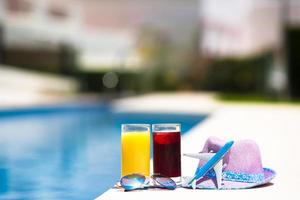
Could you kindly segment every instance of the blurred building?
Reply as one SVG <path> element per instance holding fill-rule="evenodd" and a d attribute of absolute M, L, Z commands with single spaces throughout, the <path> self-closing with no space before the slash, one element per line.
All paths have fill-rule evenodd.
<path fill-rule="evenodd" d="M 80 66 L 84 70 L 97 70 L 96 68 L 118 65 L 129 63 L 136 64 L 137 60 L 135 48 L 140 30 L 144 27 L 151 27 L 165 33 L 178 47 L 185 48 L 192 32 L 196 31 L 197 23 L 197 0 L 191 0 L 184 2 L 178 0 L 172 1 L 172 6 L 169 0 L 162 0 L 153 2 L 144 0 L 105 1 L 51 0 L 44 0 L 40 1 L 32 0 L 2 0 L 0 6 L 2 10 L 2 24 L 4 35 L 4 39 L 7 52 L 6 59 L 6 64 L 20 65 L 11 57 L 18 55 L 28 54 L 35 49 L 42 51 L 53 52 L 58 49 L 63 45 L 71 48 L 75 48 L 80 52 L 79 59 Z M 56 65 L 59 61 L 53 56 L 49 56 L 49 65 Z M 16 53 L 17 49 L 26 49 L 26 51 Z M 23 63 L 27 60 L 17 59 Z"/>
<path fill-rule="evenodd" d="M 68 58 L 66 57 L 71 57 L 76 46 L 76 34 L 71 34 L 78 31 L 80 20 L 80 12 L 78 12 L 78 8 L 69 1 L 53 1 L 17 0 L 2 0 L 0 5 L 2 12 L 2 39 L 4 44 L 3 53 L 3 59 L 2 63 L 10 65 L 45 71 L 61 73 L 68 73 L 71 67 L 72 63 L 68 63 Z"/>
<path fill-rule="evenodd" d="M 277 48 L 280 43 L 281 20 L 280 1 L 258 0 L 230 0 L 226 1 L 210 0 L 201 0 L 200 6 L 201 36 L 201 48 L 203 48 L 203 52 L 209 56 L 220 57 L 242 57 L 260 53 L 268 49 L 272 49 Z"/>
<path fill-rule="evenodd" d="M 280 96 L 287 96 L 287 92 L 293 97 L 300 97 L 300 83 L 298 78 L 300 75 L 300 57 L 298 54 L 300 46 L 300 36 L 299 32 L 300 24 L 300 2 L 296 0 L 271 1 L 267 0 L 231 0 L 222 2 L 215 0 L 201 0 L 199 6 L 201 26 L 200 27 L 200 45 L 202 53 L 209 57 L 221 59 L 226 58 L 236 58 L 244 60 L 250 57 L 255 57 L 269 52 L 273 57 L 269 67 L 263 64 L 261 71 L 251 72 L 248 70 L 249 76 L 254 73 L 268 73 L 265 76 L 266 81 L 259 81 L 260 87 L 265 87 Z"/>
<path fill-rule="evenodd" d="M 119 67 L 129 69 L 142 67 L 143 62 L 141 53 L 138 49 L 139 43 L 143 37 L 156 37 L 158 35 L 164 35 L 165 39 L 169 41 L 172 45 L 173 50 L 179 52 L 183 52 L 191 46 L 191 38 L 197 30 L 198 22 L 197 15 L 198 17 L 198 0 L 190 0 L 186 1 L 176 0 L 161 0 L 157 1 L 139 0 L 131 0 L 115 1 L 106 0 L 102 1 L 86 1 L 83 5 L 83 11 L 84 15 L 83 19 L 84 29 L 88 35 L 84 40 L 82 48 L 84 52 L 80 60 L 81 64 L 83 70 L 99 70 L 100 66 Z M 150 42 L 144 38 L 145 43 Z"/>
<path fill-rule="evenodd" d="M 199 51 L 192 48 L 197 44 L 198 22 L 198 0 L 190 0 L 186 1 L 176 0 L 161 0 L 157 1 L 139 0 L 133 0 L 113 1 L 105 0 L 103 1 L 86 1 L 83 6 L 84 18 L 84 29 L 88 36 L 83 39 L 82 53 L 79 59 L 80 63 L 80 70 L 88 74 L 83 77 L 89 88 L 99 86 L 99 76 L 105 75 L 106 71 L 114 71 L 120 76 L 119 90 L 130 89 L 135 90 L 137 87 L 146 88 L 145 90 L 155 90 L 155 83 L 163 81 L 154 80 L 156 76 L 155 73 L 166 75 L 170 74 L 163 72 L 165 70 L 169 72 L 171 67 L 172 72 L 178 73 L 178 69 L 185 67 L 185 62 L 187 55 L 194 51 Z M 129 74 L 139 72 L 137 76 Z"/>
<path fill-rule="evenodd" d="M 138 85 L 147 85 L 155 89 L 165 88 L 170 89 L 188 88 L 193 89 L 198 88 L 205 74 L 204 68 L 214 64 L 206 61 L 228 59 L 244 59 L 246 64 L 252 63 L 247 61 L 264 54 L 269 51 L 274 58 L 272 62 L 273 68 L 268 82 L 277 90 L 284 90 L 288 85 L 295 90 L 299 87 L 297 66 L 299 57 L 297 53 L 298 44 L 299 4 L 297 0 L 274 1 L 266 0 L 229 0 L 225 1 L 211 0 L 158 0 L 154 1 L 142 0 L 88 0 L 84 1 L 76 0 L 0 0 L 0 60 L 2 64 L 75 77 L 81 81 L 82 88 L 91 91 L 101 91 L 105 87 L 105 82 L 111 78 L 117 81 L 115 87 L 124 87 L 119 89 L 131 89 Z M 285 32 L 286 27 L 293 27 L 291 31 Z M 250 70 L 249 74 L 263 72 Z M 156 84 L 160 84 L 158 88 L 154 86 Z M 265 61 L 260 63 L 265 66 Z M 288 73 L 289 83 L 286 77 Z"/>
<path fill-rule="evenodd" d="M 72 33 L 77 30 L 79 22 L 77 7 L 69 6 L 70 2 L 64 1 L 49 1 L 19 0 L 1 0 L 0 4 L 0 96 L 1 102 L 0 106 L 7 106 L 28 105 L 59 101 L 78 91 L 78 83 L 74 78 L 62 76 L 72 74 L 74 67 L 74 51 L 76 44 L 76 39 Z M 44 73 L 51 72 L 52 74 Z"/>

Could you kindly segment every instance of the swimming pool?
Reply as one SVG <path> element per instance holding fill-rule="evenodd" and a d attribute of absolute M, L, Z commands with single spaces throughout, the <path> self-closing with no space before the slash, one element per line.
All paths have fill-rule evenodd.
<path fill-rule="evenodd" d="M 17 111 L 0 111 L 0 199 L 93 199 L 108 189 L 119 179 L 120 173 L 120 125 L 123 123 L 182 123 L 182 133 L 186 132 L 192 127 L 204 119 L 202 115 L 165 114 L 127 113 L 117 113 L 110 110 L 108 106 L 82 107 L 42 108 Z"/>

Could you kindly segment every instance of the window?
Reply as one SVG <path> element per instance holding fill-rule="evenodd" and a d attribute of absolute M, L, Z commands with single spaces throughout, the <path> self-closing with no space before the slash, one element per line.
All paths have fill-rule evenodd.
<path fill-rule="evenodd" d="M 6 0 L 6 3 L 8 11 L 12 12 L 21 13 L 27 13 L 31 11 L 32 10 L 32 6 L 31 2 L 30 2 L 27 0 Z"/>

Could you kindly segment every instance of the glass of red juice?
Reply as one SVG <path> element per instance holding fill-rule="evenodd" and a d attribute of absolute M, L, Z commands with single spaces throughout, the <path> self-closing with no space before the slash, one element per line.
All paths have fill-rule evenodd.
<path fill-rule="evenodd" d="M 152 126 L 153 138 L 153 155 L 154 159 L 153 162 L 154 174 L 158 174 L 163 175 L 169 177 L 181 177 L 181 128 L 180 124 L 155 124 Z"/>

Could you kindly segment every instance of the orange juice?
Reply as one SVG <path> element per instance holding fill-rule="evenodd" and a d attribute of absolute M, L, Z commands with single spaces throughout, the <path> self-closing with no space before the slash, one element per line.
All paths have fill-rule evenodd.
<path fill-rule="evenodd" d="M 137 173 L 142 174 L 146 176 L 149 176 L 150 172 L 150 130 L 144 131 L 129 131 L 125 132 L 123 129 L 122 134 L 121 140 L 122 158 L 122 173 L 121 171 L 122 176 L 129 175 L 127 174 Z"/>

